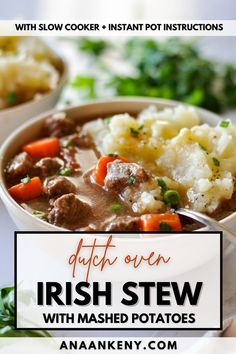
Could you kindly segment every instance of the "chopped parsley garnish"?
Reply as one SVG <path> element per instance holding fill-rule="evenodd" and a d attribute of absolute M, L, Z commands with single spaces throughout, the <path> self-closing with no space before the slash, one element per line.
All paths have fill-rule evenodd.
<path fill-rule="evenodd" d="M 63 167 L 59 169 L 58 174 L 62 176 L 71 176 L 73 172 L 72 171 L 71 169 L 66 167 Z"/>
<path fill-rule="evenodd" d="M 130 132 L 133 137 L 138 137 L 140 133 L 141 130 L 143 129 L 144 125 L 141 125 L 137 128 L 130 127 Z"/>
<path fill-rule="evenodd" d="M 24 177 L 26 178 L 21 179 L 21 182 L 24 184 L 26 184 L 30 182 L 31 178 L 28 176 Z"/>
<path fill-rule="evenodd" d="M 167 223 L 162 221 L 161 223 L 160 221 L 160 231 L 172 231 L 172 227 Z"/>
<path fill-rule="evenodd" d="M 158 184 L 160 187 L 163 193 L 165 193 L 168 189 L 166 182 L 161 178 L 157 177 L 157 179 L 156 179 Z"/>
<path fill-rule="evenodd" d="M 115 153 L 109 153 L 108 156 L 111 157 L 119 157 L 119 154 Z"/>
<path fill-rule="evenodd" d="M 131 185 L 135 183 L 135 175 L 131 174 L 128 180 L 128 183 Z"/>
<path fill-rule="evenodd" d="M 47 220 L 47 214 L 46 213 L 41 211 L 35 210 L 32 214 L 37 217 L 43 220 Z"/>
<path fill-rule="evenodd" d="M 110 205 L 111 210 L 115 212 L 118 212 L 122 210 L 123 208 L 121 204 L 119 203 L 114 203 Z"/>
<path fill-rule="evenodd" d="M 218 167 L 220 166 L 220 162 L 217 158 L 213 157 L 212 159 L 215 166 Z"/>
<path fill-rule="evenodd" d="M 112 116 L 109 116 L 104 118 L 104 122 L 107 124 L 109 124 L 112 118 Z"/>
<path fill-rule="evenodd" d="M 203 145 L 199 143 L 200 148 L 204 151 L 208 151 L 207 150 Z"/>
<path fill-rule="evenodd" d="M 132 127 L 131 126 L 130 131 L 131 135 L 134 137 L 138 137 L 140 132 L 139 131 L 139 130 Z"/>
<path fill-rule="evenodd" d="M 6 101 L 8 105 L 12 106 L 12 105 L 16 104 L 17 100 L 17 94 L 14 92 L 9 92 L 6 97 Z"/>
<path fill-rule="evenodd" d="M 68 148 L 73 148 L 75 146 L 73 142 L 74 141 L 69 140 L 64 142 L 63 147 Z"/>
<path fill-rule="evenodd" d="M 230 122 L 228 121 L 221 121 L 220 123 L 220 127 L 225 128 L 227 128 L 228 127 Z"/>

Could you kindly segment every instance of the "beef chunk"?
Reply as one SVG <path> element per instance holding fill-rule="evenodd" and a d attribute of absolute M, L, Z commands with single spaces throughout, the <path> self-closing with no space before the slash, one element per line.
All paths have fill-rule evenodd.
<path fill-rule="evenodd" d="M 92 148 L 94 147 L 94 143 L 93 139 L 90 135 L 85 133 L 81 130 L 79 128 L 78 132 L 72 135 L 70 135 L 62 139 L 62 146 L 67 147 L 73 147 L 73 146 L 77 147 L 81 149 L 87 149 Z"/>
<path fill-rule="evenodd" d="M 122 216 L 118 217 L 114 220 L 110 222 L 105 224 L 105 231 L 129 231 L 139 231 L 140 227 L 139 226 L 139 217 L 125 216 Z"/>
<path fill-rule="evenodd" d="M 107 164 L 107 173 L 106 177 L 104 181 L 104 185 L 110 190 L 114 190 L 115 192 L 119 192 L 123 189 L 128 186 L 137 185 L 140 183 L 146 182 L 150 177 L 150 176 L 142 167 L 135 163 L 124 163 L 119 160 L 116 160 Z"/>
<path fill-rule="evenodd" d="M 94 147 L 94 143 L 93 139 L 89 134 L 85 133 L 82 130 L 75 134 L 74 137 L 72 141 L 73 141 L 75 145 L 76 146 L 82 149 L 86 149 Z"/>
<path fill-rule="evenodd" d="M 54 201 L 54 206 L 50 213 L 49 212 L 48 221 L 52 224 L 74 230 L 81 220 L 86 220 L 91 214 L 91 208 L 88 204 L 81 200 L 74 194 L 70 193 L 62 196 Z"/>
<path fill-rule="evenodd" d="M 45 121 L 44 127 L 45 133 L 49 136 L 58 137 L 58 138 L 74 133 L 76 130 L 76 125 L 75 121 L 70 118 L 66 117 L 65 113 L 58 113 L 49 118 Z"/>
<path fill-rule="evenodd" d="M 75 172 L 81 172 L 81 168 L 79 163 L 78 161 L 77 152 L 75 148 L 70 148 L 72 149 L 63 149 L 62 154 L 61 152 L 61 157 L 62 157 L 65 163 L 65 166 L 69 168 Z"/>
<path fill-rule="evenodd" d="M 25 177 L 28 175 L 30 176 L 33 174 L 34 166 L 33 160 L 30 155 L 29 156 L 26 152 L 22 152 L 15 156 L 10 162 L 6 168 L 6 176 L 8 181 L 12 182 L 16 182 Z"/>
<path fill-rule="evenodd" d="M 75 193 L 76 189 L 75 185 L 66 178 L 61 176 L 57 176 L 59 177 L 47 178 L 44 182 L 43 187 L 43 191 L 44 195 L 50 198 L 56 198 L 62 195 L 70 193 Z"/>
<path fill-rule="evenodd" d="M 47 157 L 41 159 L 36 163 L 35 167 L 38 173 L 41 177 L 46 177 L 51 176 L 56 174 L 60 168 L 64 166 L 64 162 L 58 158 L 53 158 Z"/>

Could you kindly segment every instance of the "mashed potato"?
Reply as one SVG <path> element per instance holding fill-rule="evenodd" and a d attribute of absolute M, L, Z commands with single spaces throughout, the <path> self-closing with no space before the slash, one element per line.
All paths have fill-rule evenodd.
<path fill-rule="evenodd" d="M 157 111 L 153 106 L 140 113 L 136 120 L 128 114 L 115 115 L 109 119 L 101 119 L 85 124 L 84 129 L 92 135 L 98 147 L 102 154 L 117 153 L 126 157 L 132 162 L 137 162 L 151 170 L 154 175 L 164 178 L 168 188 L 175 189 L 180 193 L 182 205 L 198 211 L 210 213 L 214 212 L 224 200 L 231 199 L 234 189 L 234 179 L 236 175 L 236 155 L 234 145 L 236 138 L 236 129 L 229 120 L 221 122 L 214 128 L 206 124 L 200 124 L 200 119 L 193 108 L 179 105 L 175 108 Z M 163 202 L 160 196 L 160 186 L 145 186 L 133 196 L 133 210 L 141 212 L 145 211 L 154 212 L 163 208 Z M 131 198 L 128 190 L 126 190 L 124 196 L 127 200 Z"/>
<path fill-rule="evenodd" d="M 6 108 L 29 100 L 37 97 L 37 95 L 43 94 L 53 89 L 57 86 L 60 77 L 60 73 L 57 69 L 58 60 L 51 51 L 39 39 L 32 37 L 27 38 L 15 37 L 0 37 L 0 109 Z"/>

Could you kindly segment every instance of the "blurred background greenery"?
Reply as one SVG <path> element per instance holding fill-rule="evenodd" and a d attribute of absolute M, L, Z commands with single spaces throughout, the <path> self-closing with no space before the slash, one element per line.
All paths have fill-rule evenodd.
<path fill-rule="evenodd" d="M 95 39 L 82 37 L 77 39 L 68 39 L 86 59 L 89 64 L 87 72 L 79 73 L 71 80 L 70 85 L 77 94 L 84 99 L 99 98 L 114 96 L 139 96 L 156 97 L 176 100 L 205 108 L 218 113 L 230 108 L 236 107 L 236 66 L 230 63 L 223 63 L 205 57 L 198 44 L 198 40 L 184 40 L 180 38 L 171 38 L 163 40 L 159 40 L 136 37 L 116 43 L 102 39 Z"/>

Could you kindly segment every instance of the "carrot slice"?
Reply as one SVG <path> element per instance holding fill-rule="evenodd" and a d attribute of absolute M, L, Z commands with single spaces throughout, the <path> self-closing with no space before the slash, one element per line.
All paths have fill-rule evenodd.
<path fill-rule="evenodd" d="M 28 153 L 31 157 L 38 159 L 38 158 L 51 157 L 55 157 L 59 155 L 60 149 L 60 143 L 58 138 L 53 137 L 51 138 L 46 138 L 38 140 L 28 144 L 23 147 L 23 151 Z"/>
<path fill-rule="evenodd" d="M 121 156 L 109 156 L 105 155 L 107 156 L 102 156 L 98 161 L 94 170 L 93 176 L 96 182 L 97 183 L 102 186 L 104 185 L 104 180 L 106 176 L 107 172 L 107 164 L 116 160 L 120 160 L 125 163 L 128 163 L 128 160 L 125 158 Z"/>
<path fill-rule="evenodd" d="M 23 202 L 39 197 L 41 195 L 42 187 L 41 181 L 39 177 L 35 177 L 31 179 L 30 179 L 28 183 L 20 183 L 11 187 L 8 191 L 14 199 L 18 201 Z"/>
<path fill-rule="evenodd" d="M 182 226 L 178 215 L 174 213 L 164 213 L 160 214 L 146 214 L 141 216 L 140 221 L 140 226 L 142 231 L 182 231 Z"/>

